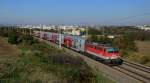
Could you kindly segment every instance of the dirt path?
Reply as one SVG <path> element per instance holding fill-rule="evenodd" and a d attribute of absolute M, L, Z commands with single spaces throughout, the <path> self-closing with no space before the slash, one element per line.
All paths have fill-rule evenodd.
<path fill-rule="evenodd" d="M 15 58 L 18 56 L 19 51 L 17 50 L 15 45 L 11 45 L 8 43 L 6 38 L 4 38 L 0 37 L 0 60 L 4 59 L 8 59 Z"/>

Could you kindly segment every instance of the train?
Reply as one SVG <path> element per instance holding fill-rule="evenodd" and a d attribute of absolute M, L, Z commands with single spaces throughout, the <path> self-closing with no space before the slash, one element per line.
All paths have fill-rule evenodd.
<path fill-rule="evenodd" d="M 61 44 L 63 46 L 73 50 L 81 53 L 85 53 L 90 55 L 96 58 L 97 59 L 98 59 L 103 63 L 111 65 L 121 65 L 123 62 L 122 58 L 121 60 L 121 55 L 118 48 L 114 47 L 113 47 L 110 45 L 100 43 L 92 42 L 80 36 L 75 35 L 63 34 L 51 32 L 41 31 L 33 31 L 33 35 L 38 38 L 43 38 L 41 39 L 46 40 L 57 44 Z"/>

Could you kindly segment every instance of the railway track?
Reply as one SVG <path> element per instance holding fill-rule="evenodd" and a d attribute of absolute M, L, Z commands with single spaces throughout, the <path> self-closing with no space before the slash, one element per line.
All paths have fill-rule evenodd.
<path fill-rule="evenodd" d="M 134 79 L 135 80 L 133 81 L 131 81 L 131 80 L 127 82 L 122 81 L 118 79 L 119 77 L 115 78 L 116 79 L 120 82 L 118 83 L 122 82 L 120 83 L 124 82 L 123 83 L 136 83 L 138 82 L 133 82 L 136 81 L 136 80 L 140 83 L 150 83 L 150 68 L 149 67 L 145 67 L 145 66 L 130 62 L 124 60 L 123 64 L 119 66 L 104 66 L 107 68 L 113 69 L 112 72 L 114 70 L 120 72 L 120 77 L 122 76 L 122 77 L 125 76 L 129 76 L 127 77 L 123 77 L 126 79 L 129 77 L 130 78 Z M 95 57 L 93 57 L 89 54 L 82 53 L 78 52 L 80 54 L 84 55 L 89 58 L 93 59 L 98 62 L 101 62 L 100 59 L 99 59 Z"/>
<path fill-rule="evenodd" d="M 143 83 L 150 83 L 150 68 L 142 65 L 127 61 L 123 60 L 125 62 L 121 65 L 117 66 L 108 66 L 124 74 L 128 75 L 128 76 L 137 80 Z M 96 57 L 94 57 L 90 54 L 81 53 L 77 51 L 74 52 L 77 52 L 86 56 L 87 57 L 94 59 L 95 61 L 102 62 L 101 59 L 100 59 Z"/>
<path fill-rule="evenodd" d="M 124 64 L 129 66 L 133 66 L 131 67 L 136 68 L 142 71 L 146 72 L 150 74 L 150 67 L 145 66 L 135 63 L 124 60 Z"/>
<path fill-rule="evenodd" d="M 144 83 L 150 83 L 150 68 L 148 67 L 146 67 L 142 65 L 127 61 L 124 60 L 124 63 L 122 65 L 118 66 L 111 67 L 114 69 L 129 76 Z"/>
<path fill-rule="evenodd" d="M 142 83 L 150 83 L 150 68 L 142 65 L 131 62 L 124 60 L 122 61 L 124 61 L 122 65 L 116 66 L 108 66 L 120 72 L 121 73 L 126 74 L 126 75 L 139 81 Z M 97 58 L 98 57 L 94 57 L 90 54 L 77 52 L 84 55 L 87 57 L 94 59 L 94 60 L 102 63 L 101 59 Z"/>
<path fill-rule="evenodd" d="M 135 79 L 143 83 L 150 83 L 150 67 L 148 67 L 135 63 L 124 60 L 122 61 L 124 61 L 122 65 L 114 66 L 108 66 L 120 72 L 121 73 L 125 74 L 130 77 Z M 95 60 L 101 62 L 101 60 L 96 58 L 92 57 L 92 55 L 88 54 L 84 55 Z"/>

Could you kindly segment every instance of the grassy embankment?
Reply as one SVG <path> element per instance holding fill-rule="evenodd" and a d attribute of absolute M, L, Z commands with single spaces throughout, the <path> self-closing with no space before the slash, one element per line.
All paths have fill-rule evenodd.
<path fill-rule="evenodd" d="M 18 52 L 17 49 L 10 51 L 11 50 L 6 51 L 6 55 L 7 53 L 12 56 L 14 56 L 11 58 L 10 56 L 5 58 L 2 57 L 3 60 L 1 60 L 0 68 L 0 83 L 111 83 L 113 82 L 102 75 L 104 74 L 93 72 L 92 69 L 80 58 L 71 56 L 62 50 L 59 50 L 54 47 L 51 46 L 44 43 L 37 42 L 32 44 L 21 43 L 17 45 L 17 47 L 19 50 L 19 55 L 18 53 L 13 55 L 12 53 L 16 51 L 17 52 Z M 8 61 L 7 59 L 11 59 L 13 61 Z M 2 46 L 1 44 L 0 47 Z M 0 48 L 3 49 L 5 48 Z M 18 55 L 17 57 L 15 56 Z M 1 57 L 1 53 L 0 55 Z"/>
<path fill-rule="evenodd" d="M 11 65 L 12 67 L 12 63 L 13 64 L 17 61 L 19 52 L 19 49 L 18 51 L 15 45 L 11 45 L 8 43 L 7 43 L 6 39 L 5 39 L 1 37 L 0 38 L 0 77 L 4 76 L 3 75 L 8 73 L 11 72 L 12 68 Z"/>
<path fill-rule="evenodd" d="M 150 67 L 150 41 L 137 41 L 135 42 L 138 49 L 138 52 L 129 52 L 127 56 L 123 58 L 129 59 L 128 60 L 136 62 Z"/>

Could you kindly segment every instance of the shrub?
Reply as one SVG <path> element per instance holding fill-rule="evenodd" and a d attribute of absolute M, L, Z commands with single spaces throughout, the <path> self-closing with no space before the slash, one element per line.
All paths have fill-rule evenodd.
<path fill-rule="evenodd" d="M 8 36 L 8 42 L 12 44 L 18 44 L 18 36 L 16 34 L 12 33 L 12 34 Z"/>
<path fill-rule="evenodd" d="M 28 35 L 24 35 L 22 34 L 19 38 L 22 42 L 28 45 L 30 45 L 34 43 L 34 40 L 32 36 Z"/>

